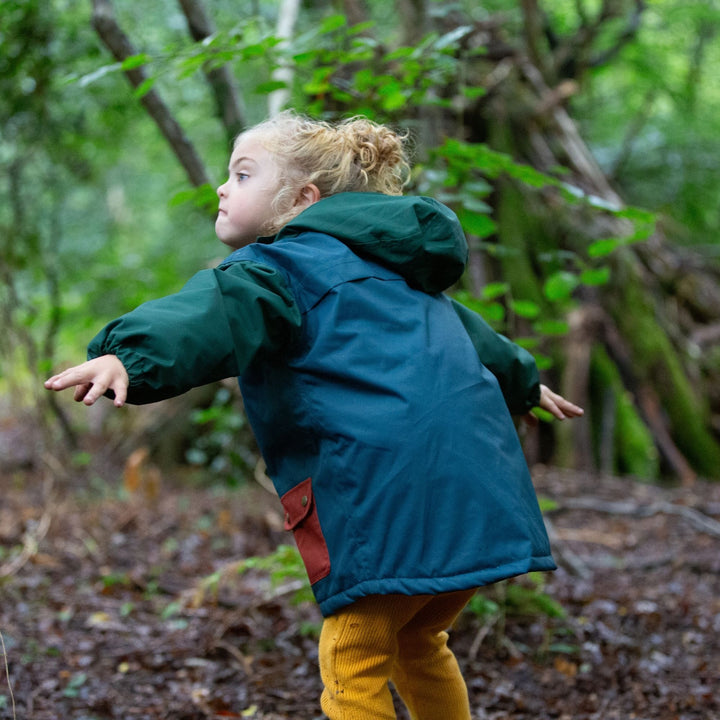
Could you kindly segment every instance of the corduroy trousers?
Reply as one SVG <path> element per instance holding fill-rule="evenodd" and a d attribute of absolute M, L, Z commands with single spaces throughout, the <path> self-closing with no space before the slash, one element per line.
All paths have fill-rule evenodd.
<path fill-rule="evenodd" d="M 447 645 L 448 629 L 476 591 L 468 590 L 437 595 L 374 595 L 363 598 L 325 619 L 320 637 L 319 662 L 324 688 L 321 699 L 322 710 L 330 720 L 392 720 L 396 718 L 389 681 L 394 685 L 414 720 L 471 720 L 467 688 L 454 655 Z"/>

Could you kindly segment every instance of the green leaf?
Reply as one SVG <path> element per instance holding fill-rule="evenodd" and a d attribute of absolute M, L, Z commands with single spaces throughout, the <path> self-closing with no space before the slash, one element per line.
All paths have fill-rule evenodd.
<path fill-rule="evenodd" d="M 80 688 L 84 685 L 87 680 L 87 674 L 82 672 L 73 675 L 69 681 L 68 684 L 63 693 L 63 697 L 74 698 L 79 695 Z"/>
<path fill-rule="evenodd" d="M 499 605 L 495 602 L 481 593 L 478 593 L 473 596 L 467 606 L 468 610 L 481 619 L 497 615 L 500 611 Z"/>
<path fill-rule="evenodd" d="M 548 651 L 555 653 L 560 653 L 572 655 L 577 655 L 580 651 L 580 647 L 576 645 L 565 643 L 558 642 L 550 644 Z"/>
<path fill-rule="evenodd" d="M 466 86 L 462 88 L 462 94 L 469 99 L 476 99 L 485 95 L 487 91 L 484 87 L 470 87 Z"/>
<path fill-rule="evenodd" d="M 550 412 L 538 407 L 533 409 L 533 414 L 539 419 L 544 422 L 553 422 L 555 418 Z M 536 364 L 538 364 L 538 368 L 541 369 L 541 366 L 540 362 L 538 362 L 536 357 Z M 547 368 L 542 368 L 543 369 L 549 369 Z"/>
<path fill-rule="evenodd" d="M 543 291 L 546 297 L 551 301 L 555 301 L 569 298 L 579 283 L 578 277 L 571 273 L 565 271 L 561 271 L 555 273 L 549 277 L 545 283 Z"/>
<path fill-rule="evenodd" d="M 644 223 L 654 225 L 656 218 L 655 213 L 635 207 L 630 206 L 616 212 L 617 217 L 629 219 L 635 222 Z"/>
<path fill-rule="evenodd" d="M 327 17 L 321 24 L 317 32 L 320 34 L 328 34 L 346 25 L 347 21 L 346 16 L 342 14 L 338 14 Z"/>
<path fill-rule="evenodd" d="M 580 280 L 583 284 L 591 286 L 598 286 L 607 284 L 610 279 L 611 272 L 609 267 L 603 267 L 595 269 L 589 269 L 582 272 L 580 276 Z"/>
<path fill-rule="evenodd" d="M 655 229 L 654 223 L 650 223 L 646 224 L 641 224 L 631 235 L 626 238 L 626 243 L 635 243 L 647 240 L 653 233 Z"/>
<path fill-rule="evenodd" d="M 594 258 L 603 257 L 609 255 L 618 247 L 625 243 L 619 238 L 606 238 L 593 242 L 588 248 L 588 255 Z"/>
<path fill-rule="evenodd" d="M 277 90 L 286 89 L 288 86 L 286 82 L 279 80 L 271 80 L 259 84 L 254 87 L 254 92 L 258 94 L 269 94 Z"/>
<path fill-rule="evenodd" d="M 525 184 L 535 188 L 541 188 L 557 184 L 555 179 L 540 172 L 529 166 L 513 163 L 505 168 L 506 172 L 512 177 L 520 181 Z"/>
<path fill-rule="evenodd" d="M 533 355 L 537 366 L 539 371 L 549 370 L 554 367 L 554 361 L 550 357 L 543 354 L 538 353 Z"/>
<path fill-rule="evenodd" d="M 505 309 L 500 303 L 488 303 L 482 307 L 481 312 L 482 316 L 490 323 L 497 323 L 502 322 L 505 318 Z"/>
<path fill-rule="evenodd" d="M 505 282 L 492 282 L 494 283 L 489 283 L 483 287 L 481 295 L 484 300 L 491 300 L 504 295 L 509 292 L 510 288 L 509 284 Z"/>
<path fill-rule="evenodd" d="M 514 337 L 512 341 L 519 346 L 527 350 L 532 350 L 536 348 L 540 345 L 540 340 L 536 337 Z"/>
<path fill-rule="evenodd" d="M 371 20 L 352 25 L 348 29 L 348 35 L 355 35 L 363 33 L 374 28 L 376 23 Z"/>
<path fill-rule="evenodd" d="M 527 300 L 517 300 L 515 301 L 511 301 L 510 306 L 513 312 L 519 316 L 528 319 L 534 319 L 540 314 L 541 310 L 540 306 L 535 302 Z"/>
<path fill-rule="evenodd" d="M 296 64 L 301 65 L 308 63 L 314 60 L 317 56 L 317 52 L 313 50 L 311 51 L 307 51 L 295 54 L 291 57 Z"/>
<path fill-rule="evenodd" d="M 145 96 L 153 87 L 156 81 L 156 77 L 150 77 L 145 80 L 135 89 L 133 93 L 134 97 L 139 99 Z"/>
<path fill-rule="evenodd" d="M 542 335 L 549 336 L 563 336 L 567 334 L 569 330 L 569 326 L 566 321 L 552 320 L 542 320 L 534 324 L 535 331 Z"/>
<path fill-rule="evenodd" d="M 458 41 L 473 31 L 473 27 L 469 25 L 463 25 L 465 26 L 460 26 L 438 38 L 434 43 L 434 47 L 439 50 L 457 45 Z"/>
<path fill-rule="evenodd" d="M 457 214 L 461 224 L 464 229 L 468 234 L 481 238 L 487 237 L 495 233 L 497 228 L 496 224 L 487 214 L 477 213 L 460 208 Z"/>
<path fill-rule="evenodd" d="M 146 65 L 151 61 L 151 57 L 145 53 L 141 53 L 129 57 L 122 61 L 121 66 L 122 70 L 125 71 L 131 70 Z"/>
<path fill-rule="evenodd" d="M 178 192 L 169 200 L 169 207 L 176 207 L 186 203 L 190 203 L 198 208 L 214 212 L 217 208 L 218 199 L 215 191 L 210 184 L 207 183 L 196 188 L 192 188 Z"/>
<path fill-rule="evenodd" d="M 556 500 L 540 495 L 538 499 L 539 506 L 542 513 L 550 512 L 559 508 L 559 504 Z"/>
<path fill-rule="evenodd" d="M 463 192 L 481 196 L 485 196 L 491 193 L 494 189 L 492 185 L 483 179 L 479 179 L 475 180 L 471 180 L 463 184 Z"/>
<path fill-rule="evenodd" d="M 489 215 L 492 211 L 492 209 L 488 204 L 476 197 L 464 195 L 461 200 L 464 208 L 471 212 Z"/>
<path fill-rule="evenodd" d="M 414 47 L 403 46 L 385 55 L 384 59 L 387 61 L 392 61 L 400 59 L 404 59 L 413 56 L 416 51 Z"/>

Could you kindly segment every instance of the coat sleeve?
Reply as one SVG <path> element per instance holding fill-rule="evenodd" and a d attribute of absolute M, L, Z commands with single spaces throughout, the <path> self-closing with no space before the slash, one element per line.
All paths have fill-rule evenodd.
<path fill-rule="evenodd" d="M 524 414 L 537 405 L 540 399 L 540 386 L 537 366 L 531 354 L 505 337 L 495 332 L 482 317 L 455 300 L 451 300 L 454 308 L 472 341 L 481 362 L 496 376 L 511 414 Z"/>
<path fill-rule="evenodd" d="M 293 343 L 301 324 L 300 312 L 280 272 L 275 269 L 254 262 L 242 261 L 218 268 L 199 272 L 176 294 L 148 302 L 108 324 L 91 342 L 88 349 L 89 359 L 107 354 L 116 355 L 126 368 L 130 379 L 128 402 L 138 404 L 153 402 L 184 393 L 189 389 L 225 378 L 240 375 L 257 358 L 278 352 Z"/>

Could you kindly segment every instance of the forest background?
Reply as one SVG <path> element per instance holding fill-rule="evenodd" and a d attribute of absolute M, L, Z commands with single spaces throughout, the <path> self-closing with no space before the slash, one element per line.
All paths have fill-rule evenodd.
<path fill-rule="evenodd" d="M 137 11 L 136 3 L 2 1 L 1 20 L 0 226 L 2 230 L 0 367 L 3 417 L 32 416 L 32 426 L 47 428 L 41 441 L 81 451 L 83 432 L 121 436 L 123 453 L 144 437 L 164 458 L 208 466 L 232 479 L 248 470 L 255 454 L 248 435 L 242 449 L 225 435 L 240 399 L 228 387 L 200 393 L 172 410 L 173 432 L 168 432 L 168 411 L 125 413 L 121 420 L 78 412 L 43 391 L 40 380 L 52 370 L 82 359 L 86 342 L 103 323 L 145 300 L 174 291 L 195 271 L 223 256 L 210 224 L 233 135 L 283 106 L 331 119 L 362 113 L 411 133 L 416 165 L 410 192 L 434 195 L 458 211 L 471 243 L 471 263 L 455 294 L 536 356 L 545 380 L 588 409 L 585 421 L 560 429 L 547 423 L 524 439 L 530 460 L 656 479 L 720 475 L 720 317 L 717 153 L 720 142 L 720 91 L 712 80 L 718 68 L 720 10 L 713 0 L 506 2 L 465 3 L 406 0 L 399 2 L 154 2 Z M 10 445 L 24 463 L 36 450 Z"/>
<path fill-rule="evenodd" d="M 481 720 L 540 718 L 697 720 L 720 716 L 720 551 L 720 305 L 720 85 L 720 6 L 716 0 L 507 0 L 440 2 L 433 0 L 152 0 L 0 0 L 0 640 L 0 718 L 104 718 L 315 717 L 319 689 L 314 663 L 318 616 L 312 604 L 289 602 L 307 589 L 298 557 L 287 540 L 233 380 L 154 405 L 116 409 L 104 401 L 89 409 L 42 389 L 44 377 L 84 359 L 86 344 L 102 325 L 141 302 L 179 289 L 193 273 L 220 260 L 225 252 L 213 233 L 217 185 L 224 180 L 233 136 L 284 106 L 330 120 L 361 113 L 411 134 L 415 165 L 409 192 L 434 195 L 458 212 L 471 247 L 468 271 L 451 293 L 535 355 L 544 381 L 587 409 L 583 420 L 518 427 L 544 510 L 560 571 L 497 585 L 477 595 L 457 630 L 456 651 L 466 674 L 473 710 Z"/>

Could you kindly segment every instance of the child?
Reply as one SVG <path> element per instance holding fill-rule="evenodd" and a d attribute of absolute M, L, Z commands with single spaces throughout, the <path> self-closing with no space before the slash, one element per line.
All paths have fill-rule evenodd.
<path fill-rule="evenodd" d="M 409 168 L 400 135 L 360 117 L 333 126 L 284 113 L 239 135 L 230 159 L 228 180 L 220 187 L 216 235 L 234 251 L 215 269 L 198 272 L 178 294 L 146 303 L 107 325 L 89 345 L 89 361 L 50 378 L 44 385 L 53 391 L 75 386 L 75 399 L 89 405 L 108 392 L 116 404 L 153 402 L 226 377 L 238 375 L 248 416 L 285 512 L 285 529 L 293 531 L 324 619 L 319 651 L 323 710 L 330 719 L 359 720 L 395 717 L 388 681 L 392 681 L 415 719 L 470 719 L 467 690 L 445 632 L 479 586 L 533 570 L 555 568 L 527 467 L 511 417 L 541 405 L 559 419 L 581 415 L 582 410 L 539 384 L 533 358 L 442 293 L 462 275 L 468 250 L 454 213 L 432 199 L 401 196 Z"/>

